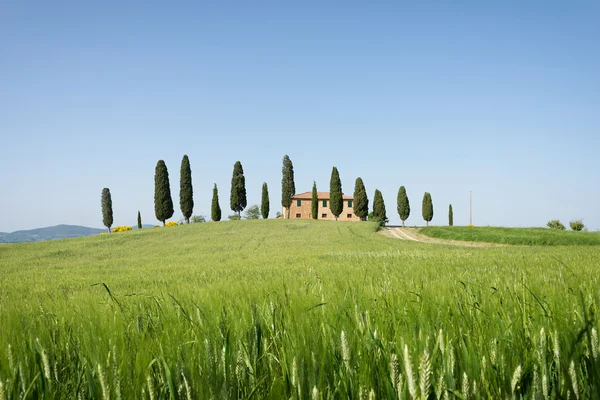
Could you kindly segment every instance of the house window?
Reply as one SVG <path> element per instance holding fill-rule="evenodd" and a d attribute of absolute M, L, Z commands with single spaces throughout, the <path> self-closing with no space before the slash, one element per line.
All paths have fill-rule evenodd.
<path fill-rule="evenodd" d="M 327 207 L 327 200 L 323 200 L 322 202 L 322 206 L 325 207 Z"/>
<path fill-rule="evenodd" d="M 350 219 L 352 218 L 352 214 L 347 214 L 347 218 Z"/>
<path fill-rule="evenodd" d="M 348 200 L 348 207 L 351 208 L 353 207 L 352 200 Z"/>
<path fill-rule="evenodd" d="M 301 207 L 301 201 L 299 198 L 297 201 L 297 207 Z"/>
<path fill-rule="evenodd" d="M 327 214 L 322 214 L 321 216 L 322 218 L 326 218 L 327 216 Z"/>
<path fill-rule="evenodd" d="M 299 213 L 296 214 L 296 219 L 300 219 L 301 218 L 301 214 Z"/>

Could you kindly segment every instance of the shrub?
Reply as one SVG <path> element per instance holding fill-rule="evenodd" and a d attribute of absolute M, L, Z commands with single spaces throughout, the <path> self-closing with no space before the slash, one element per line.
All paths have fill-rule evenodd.
<path fill-rule="evenodd" d="M 558 220 L 552 220 L 547 223 L 548 228 L 553 229 L 560 230 L 564 230 L 566 229 L 564 225 Z"/>
<path fill-rule="evenodd" d="M 574 231 L 582 231 L 585 227 L 585 226 L 581 220 L 574 220 L 576 221 L 571 221 L 569 224 L 571 229 Z"/>
<path fill-rule="evenodd" d="M 174 221 L 168 221 L 170 222 L 166 222 L 165 226 L 167 227 L 176 226 L 178 225 L 178 223 Z"/>
<path fill-rule="evenodd" d="M 114 233 L 120 232 L 131 231 L 132 229 L 132 227 L 130 226 L 117 226 L 112 229 L 113 234 Z"/>
<path fill-rule="evenodd" d="M 231 215 L 230 216 L 229 214 L 228 219 L 234 221 L 241 220 L 241 217 L 239 215 L 235 214 Z"/>

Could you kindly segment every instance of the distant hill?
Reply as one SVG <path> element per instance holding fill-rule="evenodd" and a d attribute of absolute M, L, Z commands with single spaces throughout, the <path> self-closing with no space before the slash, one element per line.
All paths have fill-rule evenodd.
<path fill-rule="evenodd" d="M 32 242 L 79 237 L 95 235 L 106 230 L 101 229 L 70 225 L 58 225 L 56 226 L 27 230 L 16 231 L 11 233 L 0 233 L 0 243 L 9 243 Z"/>

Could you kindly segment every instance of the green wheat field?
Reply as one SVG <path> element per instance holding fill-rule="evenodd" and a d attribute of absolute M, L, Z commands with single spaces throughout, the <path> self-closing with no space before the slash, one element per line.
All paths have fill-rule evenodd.
<path fill-rule="evenodd" d="M 592 245 L 546 246 L 457 247 L 398 240 L 378 235 L 374 224 L 310 221 L 233 221 L 141 230 L 70 240 L 0 246 L 0 399 L 196 399 L 262 398 L 279 399 L 479 399 L 600 399 L 599 320 L 600 247 Z"/>

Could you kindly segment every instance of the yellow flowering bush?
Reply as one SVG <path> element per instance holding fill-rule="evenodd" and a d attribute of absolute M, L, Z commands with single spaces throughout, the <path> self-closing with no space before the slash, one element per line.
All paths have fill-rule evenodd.
<path fill-rule="evenodd" d="M 178 224 L 178 223 L 174 221 L 170 221 L 165 224 L 166 227 L 177 226 Z"/>
<path fill-rule="evenodd" d="M 130 226 L 117 226 L 112 229 L 113 234 L 114 233 L 127 231 L 131 231 L 132 229 L 132 227 Z"/>

